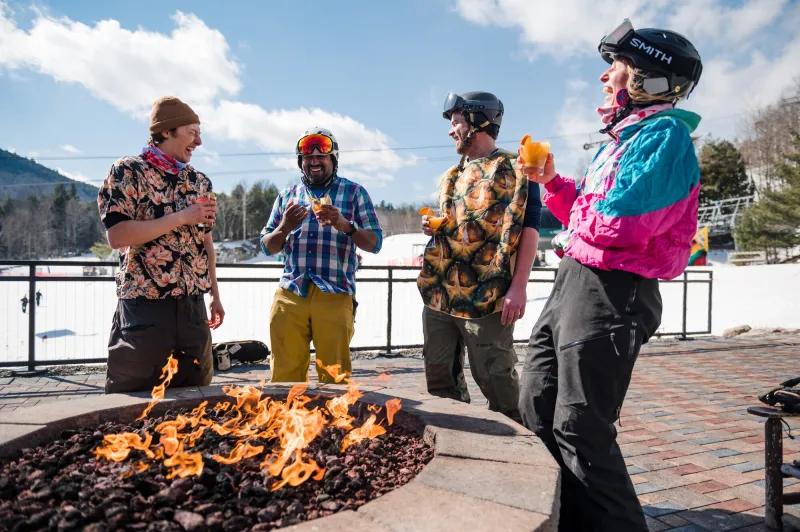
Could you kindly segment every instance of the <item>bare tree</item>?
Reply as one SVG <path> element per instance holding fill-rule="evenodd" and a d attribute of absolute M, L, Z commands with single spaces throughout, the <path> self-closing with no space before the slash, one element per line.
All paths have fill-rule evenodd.
<path fill-rule="evenodd" d="M 753 111 L 746 120 L 743 129 L 744 137 L 740 150 L 745 160 L 748 171 L 759 193 L 764 190 L 774 191 L 781 185 L 777 170 L 778 166 L 792 149 L 792 133 L 800 132 L 800 78 L 796 78 L 793 86 L 786 91 L 784 96 L 778 103 Z"/>

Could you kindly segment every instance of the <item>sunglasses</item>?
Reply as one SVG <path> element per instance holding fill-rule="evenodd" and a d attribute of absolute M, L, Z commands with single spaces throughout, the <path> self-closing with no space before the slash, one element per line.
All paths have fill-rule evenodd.
<path fill-rule="evenodd" d="M 303 137 L 298 141 L 297 148 L 298 153 L 305 155 L 311 155 L 315 149 L 321 154 L 325 155 L 333 153 L 334 148 L 334 144 L 331 138 L 325 135 L 319 134 L 313 134 Z"/>

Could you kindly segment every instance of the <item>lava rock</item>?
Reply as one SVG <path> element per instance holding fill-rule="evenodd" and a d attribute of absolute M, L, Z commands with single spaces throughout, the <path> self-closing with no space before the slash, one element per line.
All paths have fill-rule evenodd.
<path fill-rule="evenodd" d="M 238 532 L 245 529 L 249 528 L 251 524 L 250 520 L 243 516 L 235 515 L 225 520 L 223 524 L 223 530 L 226 532 Z"/>
<path fill-rule="evenodd" d="M 181 532 L 181 528 L 178 524 L 171 521 L 163 520 L 161 521 L 157 521 L 150 523 L 147 529 L 147 532 Z"/>
<path fill-rule="evenodd" d="M 184 530 L 188 532 L 201 532 L 207 529 L 203 516 L 197 513 L 181 510 L 175 512 L 173 520 L 181 525 Z"/>
<path fill-rule="evenodd" d="M 212 503 L 207 503 L 199 505 L 195 509 L 195 511 L 205 516 L 207 516 L 213 513 L 221 512 L 221 508 L 218 504 Z"/>
<path fill-rule="evenodd" d="M 113 506 L 106 509 L 105 514 L 106 521 L 110 527 L 114 529 L 121 528 L 130 520 L 130 512 L 128 508 L 124 506 Z"/>
<path fill-rule="evenodd" d="M 276 504 L 272 504 L 258 512 L 257 517 L 258 521 L 262 523 L 268 523 L 274 521 L 280 514 L 280 509 Z"/>
<path fill-rule="evenodd" d="M 153 500 L 154 504 L 162 506 L 172 506 L 184 501 L 186 498 L 186 493 L 173 487 L 164 488 L 155 495 Z"/>

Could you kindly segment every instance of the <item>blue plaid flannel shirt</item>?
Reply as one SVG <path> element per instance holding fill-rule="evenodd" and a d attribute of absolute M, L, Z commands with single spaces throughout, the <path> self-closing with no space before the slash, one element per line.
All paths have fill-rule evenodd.
<path fill-rule="evenodd" d="M 284 261 L 284 269 L 279 286 L 304 298 L 308 294 L 309 282 L 313 282 L 324 292 L 355 294 L 355 273 L 357 269 L 356 245 L 351 238 L 329 226 L 321 226 L 311 211 L 311 200 L 314 195 L 304 184 L 296 184 L 282 191 L 276 199 L 269 219 L 261 234 L 261 238 L 277 229 L 289 201 L 307 206 L 309 214 L 304 221 L 288 235 L 284 248 L 279 255 Z M 366 190 L 358 184 L 341 177 L 335 177 L 327 192 L 330 196 L 332 205 L 340 210 L 345 219 L 354 221 L 358 229 L 374 230 L 378 236 L 378 242 L 372 253 L 378 253 L 382 245 L 382 231 L 372 202 Z M 261 241 L 261 247 L 265 254 L 270 255 Z"/>

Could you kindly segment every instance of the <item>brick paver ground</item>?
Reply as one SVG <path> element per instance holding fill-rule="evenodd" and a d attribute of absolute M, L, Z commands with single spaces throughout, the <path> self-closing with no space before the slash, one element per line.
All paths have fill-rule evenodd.
<path fill-rule="evenodd" d="M 763 419 L 747 415 L 745 407 L 760 404 L 755 396 L 789 378 L 800 375 L 800 337 L 775 337 L 752 339 L 709 339 L 680 342 L 656 342 L 646 346 L 637 364 L 621 416 L 618 439 L 652 531 L 694 532 L 735 530 L 752 532 L 764 530 L 764 476 Z M 61 401 L 102 394 L 104 375 L 85 375 L 27 378 L 14 377 L 0 378 L 0 414 L 44 402 Z M 354 379 L 364 384 L 384 384 L 382 373 L 390 375 L 391 385 L 425 391 L 423 363 L 418 357 L 380 357 L 354 361 Z M 247 366 L 214 377 L 215 384 L 257 382 L 270 375 L 265 366 Z M 784 431 L 784 461 L 800 460 L 800 439 L 791 440 Z M 800 505 L 785 507 L 786 530 L 800 530 Z M 474 404 L 486 404 L 476 385 L 468 378 Z M 785 492 L 800 492 L 800 480 L 785 480 Z M 800 418 L 791 423 L 793 429 L 800 435 Z"/>

